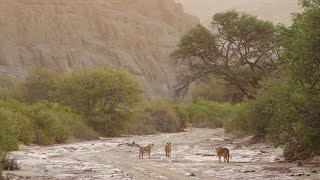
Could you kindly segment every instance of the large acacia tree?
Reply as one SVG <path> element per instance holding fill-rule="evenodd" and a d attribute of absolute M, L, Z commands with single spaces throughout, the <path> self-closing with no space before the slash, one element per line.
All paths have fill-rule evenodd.
<path fill-rule="evenodd" d="M 261 85 L 260 83 L 262 79 L 276 68 L 276 61 L 278 58 L 280 50 L 280 37 L 278 32 L 278 28 L 268 21 L 260 20 L 251 15 L 234 11 L 226 11 L 228 12 L 214 14 L 210 30 L 200 25 L 193 29 L 181 39 L 176 50 L 171 55 L 181 63 L 183 67 L 179 76 L 176 91 L 177 95 L 185 95 L 191 84 L 205 82 L 212 77 L 223 79 L 224 81 L 233 85 L 239 89 L 244 95 L 250 99 L 254 99 L 256 91 Z"/>

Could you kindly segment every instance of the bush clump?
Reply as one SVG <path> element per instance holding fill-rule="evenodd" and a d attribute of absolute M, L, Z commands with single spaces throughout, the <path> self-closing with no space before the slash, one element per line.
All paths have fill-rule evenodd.
<path fill-rule="evenodd" d="M 5 151 L 16 150 L 18 147 L 19 142 L 28 145 L 33 143 L 35 144 L 46 145 L 65 142 L 73 138 L 89 140 L 90 139 L 96 139 L 97 137 L 96 133 L 88 127 L 83 116 L 75 114 L 71 109 L 56 103 L 50 103 L 46 101 L 42 101 L 29 105 L 10 99 L 6 100 L 0 100 L 0 148 Z"/>
<path fill-rule="evenodd" d="M 149 126 L 153 127 L 156 131 L 161 132 L 165 132 L 170 133 L 183 131 L 185 127 L 186 123 L 185 119 L 181 118 L 177 112 L 175 107 L 177 105 L 168 101 L 155 100 L 149 102 L 144 105 L 144 108 L 143 112 L 140 112 L 143 120 L 146 121 Z"/>
<path fill-rule="evenodd" d="M 263 88 L 258 92 L 256 100 L 243 104 L 230 123 L 230 128 L 232 132 L 239 131 L 255 135 L 255 139 L 263 139 L 265 138 L 275 145 L 283 148 L 285 157 L 289 160 L 293 160 L 304 159 L 316 154 L 320 153 L 320 148 L 319 139 L 320 135 L 319 130 L 320 127 L 318 118 L 308 113 L 319 112 L 317 108 L 320 104 L 319 97 L 312 95 L 312 96 L 302 89 L 290 78 L 282 78 L 280 79 L 270 79 L 264 83 Z"/>
<path fill-rule="evenodd" d="M 69 73 L 64 74 L 56 83 L 56 90 L 51 92 L 51 97 L 56 101 L 62 104 L 70 107 L 76 112 L 83 115 L 88 121 L 89 126 L 101 135 L 104 136 L 118 136 L 125 132 L 125 125 L 132 115 L 135 106 L 142 98 L 142 89 L 139 83 L 136 79 L 129 76 L 129 74 L 116 68 L 110 66 L 106 66 L 101 68 L 87 68 Z"/>
<path fill-rule="evenodd" d="M 11 158 L 6 154 L 8 153 L 2 153 L 0 156 L 0 163 L 2 167 L 2 170 L 12 171 L 19 170 L 20 168 L 20 167 L 16 159 L 15 158 Z"/>
<path fill-rule="evenodd" d="M 229 103 L 222 103 L 211 101 L 207 101 L 199 99 L 193 102 L 185 103 L 180 103 L 178 106 L 178 110 L 180 115 L 185 117 L 188 122 L 192 124 L 192 126 L 202 128 L 221 128 L 228 124 L 230 121 L 234 113 L 234 106 Z"/>

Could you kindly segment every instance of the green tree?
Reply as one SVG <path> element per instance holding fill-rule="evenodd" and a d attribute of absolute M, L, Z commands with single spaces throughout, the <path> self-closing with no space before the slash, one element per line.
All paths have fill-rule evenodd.
<path fill-rule="evenodd" d="M 285 78 L 277 79 L 271 78 L 264 81 L 262 88 L 258 92 L 255 100 L 252 100 L 244 104 L 243 106 L 237 114 L 233 119 L 233 124 L 237 131 L 238 130 L 245 131 L 249 133 L 254 134 L 256 139 L 263 139 L 268 133 L 268 129 L 273 125 L 276 123 L 271 124 L 272 121 L 277 122 L 276 120 L 273 120 L 277 113 L 287 114 L 287 105 L 284 104 L 290 102 L 292 98 L 292 91 L 290 90 L 292 87 L 289 82 L 289 78 Z M 275 128 L 281 129 L 278 122 Z M 279 123 L 283 123 L 283 120 L 279 120 Z"/>
<path fill-rule="evenodd" d="M 141 100 L 142 96 L 142 89 L 138 81 L 131 77 L 125 72 L 110 66 L 108 66 L 101 68 L 87 68 L 69 73 L 65 74 L 56 85 L 56 91 L 50 94 L 59 102 L 63 104 L 71 107 L 78 112 L 84 114 L 89 120 L 90 125 L 92 127 L 103 135 L 116 135 L 118 132 L 123 126 L 125 121 L 129 119 L 135 104 Z"/>
<path fill-rule="evenodd" d="M 243 97 L 243 93 L 235 87 L 227 83 L 220 79 L 213 78 L 208 81 L 209 82 L 203 83 L 195 87 L 191 90 L 191 94 L 193 101 L 197 100 L 198 99 L 203 99 L 208 101 L 225 102 L 229 102 L 236 103 L 241 102 L 241 101 Z"/>
<path fill-rule="evenodd" d="M 272 139 L 275 143 L 284 145 L 286 156 L 294 158 L 307 157 L 311 154 L 320 154 L 320 82 L 320 7 L 320 0 L 303 0 L 300 1 L 304 8 L 302 13 L 295 14 L 293 24 L 290 28 L 284 29 L 284 55 L 282 61 L 283 66 L 286 68 L 290 81 L 290 87 L 288 90 L 291 94 L 292 98 L 288 101 L 280 101 L 283 111 L 276 114 L 274 118 L 274 125 L 271 132 Z"/>
<path fill-rule="evenodd" d="M 283 77 L 276 79 L 271 79 L 263 83 L 263 87 L 259 91 L 255 101 L 250 101 L 242 112 L 239 117 L 233 120 L 234 124 L 246 124 L 246 126 L 237 126 L 247 131 L 260 136 L 266 136 L 274 145 L 283 147 L 285 157 L 291 160 L 295 160 L 303 158 L 307 158 L 313 155 L 320 154 L 320 58 L 320 0 L 305 0 L 301 2 L 304 8 L 303 12 L 294 15 L 293 23 L 291 27 L 282 29 L 283 37 L 283 55 L 280 62 L 280 67 L 284 69 Z"/>
<path fill-rule="evenodd" d="M 199 99 L 199 100 L 192 102 L 180 103 L 178 104 L 176 109 L 177 111 L 179 116 L 189 121 L 194 127 L 207 128 L 219 128 L 223 127 L 228 124 L 233 114 L 233 111 L 235 107 L 229 103 L 220 103 L 213 101 L 207 101 Z"/>
<path fill-rule="evenodd" d="M 320 90 L 320 48 L 319 44 L 320 42 L 320 22 L 319 24 L 320 16 L 320 2 L 317 0 L 304 0 L 300 2 L 304 5 L 305 11 L 302 13 L 295 14 L 294 23 L 290 28 L 284 30 L 285 42 L 285 54 L 283 63 L 295 79 L 304 87 L 306 91 L 313 92 L 317 94 Z"/>
<path fill-rule="evenodd" d="M 32 103 L 36 102 L 40 100 L 50 100 L 49 92 L 55 90 L 55 81 L 59 78 L 59 74 L 56 72 L 52 70 L 40 67 L 33 67 L 29 69 L 26 79 L 21 83 L 19 88 L 23 89 L 22 90 L 22 100 L 27 102 L 28 103 Z"/>
<path fill-rule="evenodd" d="M 278 30 L 271 22 L 260 20 L 253 16 L 246 14 L 233 11 L 227 11 L 229 12 L 219 13 L 213 16 L 212 29 L 209 30 L 200 25 L 193 29 L 179 41 L 178 48 L 172 55 L 182 63 L 184 68 L 181 72 L 178 79 L 177 90 L 177 94 L 185 94 L 191 84 L 196 83 L 205 82 L 209 80 L 212 76 L 216 78 L 222 79 L 238 88 L 244 95 L 250 99 L 254 99 L 256 91 L 261 85 L 260 83 L 262 79 L 276 68 L 275 62 L 279 56 L 280 48 L 280 40 Z"/>

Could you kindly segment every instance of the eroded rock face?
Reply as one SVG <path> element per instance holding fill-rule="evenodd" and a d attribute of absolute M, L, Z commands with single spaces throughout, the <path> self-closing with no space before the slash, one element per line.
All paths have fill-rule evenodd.
<path fill-rule="evenodd" d="M 67 71 L 86 66 L 97 66 L 105 64 L 112 64 L 122 68 L 137 76 L 141 81 L 148 97 L 169 97 L 171 89 L 175 82 L 175 64 L 168 58 L 182 34 L 199 23 L 199 19 L 184 13 L 182 5 L 177 4 L 172 0 L 0 0 L 0 73 L 9 75 L 18 78 L 24 78 L 26 67 L 34 64 Z"/>

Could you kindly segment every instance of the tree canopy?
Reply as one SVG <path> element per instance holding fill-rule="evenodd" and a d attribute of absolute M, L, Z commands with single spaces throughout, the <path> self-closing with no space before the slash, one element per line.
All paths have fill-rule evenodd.
<path fill-rule="evenodd" d="M 262 79 L 276 68 L 276 61 L 279 57 L 281 40 L 278 28 L 268 21 L 259 20 L 254 16 L 248 14 L 230 11 L 213 15 L 212 25 L 210 30 L 200 25 L 193 29 L 181 39 L 176 50 L 171 55 L 182 63 L 184 67 L 179 76 L 176 88 L 178 96 L 186 93 L 191 84 L 196 83 L 205 82 L 212 77 L 220 78 L 240 89 L 244 95 L 250 99 L 254 99 L 256 91 L 261 85 L 260 83 Z"/>
<path fill-rule="evenodd" d="M 123 123 L 130 119 L 130 114 L 135 104 L 141 100 L 143 91 L 139 82 L 130 76 L 124 71 L 122 71 L 110 66 L 106 66 L 101 68 L 87 68 L 65 74 L 56 84 L 56 90 L 51 93 L 51 96 L 54 97 L 57 102 L 71 107 L 78 112 L 84 114 L 89 120 L 91 128 L 92 127 L 103 135 L 114 135 L 117 133 L 111 131 L 121 129 Z"/>
<path fill-rule="evenodd" d="M 76 110 L 85 114 L 88 115 L 92 112 L 100 111 L 106 113 L 114 111 L 118 108 L 123 109 L 129 108 L 137 102 L 138 102 L 141 97 L 142 89 L 138 81 L 132 78 L 125 72 L 109 66 L 101 68 L 88 68 L 65 74 L 56 85 L 56 91 L 52 95 L 61 103 L 72 107 Z"/>
<path fill-rule="evenodd" d="M 303 12 L 294 14 L 293 25 L 287 28 L 283 27 L 281 31 L 283 39 L 283 52 L 279 62 L 279 66 L 284 72 L 280 77 L 274 78 L 270 78 L 263 82 L 263 86 L 258 92 L 255 100 L 249 101 L 245 108 L 243 108 L 233 122 L 239 128 L 251 132 L 257 136 L 266 137 L 275 145 L 283 148 L 285 157 L 291 160 L 297 160 L 320 154 L 320 58 L 320 0 L 305 0 L 300 1 L 303 6 Z"/>

